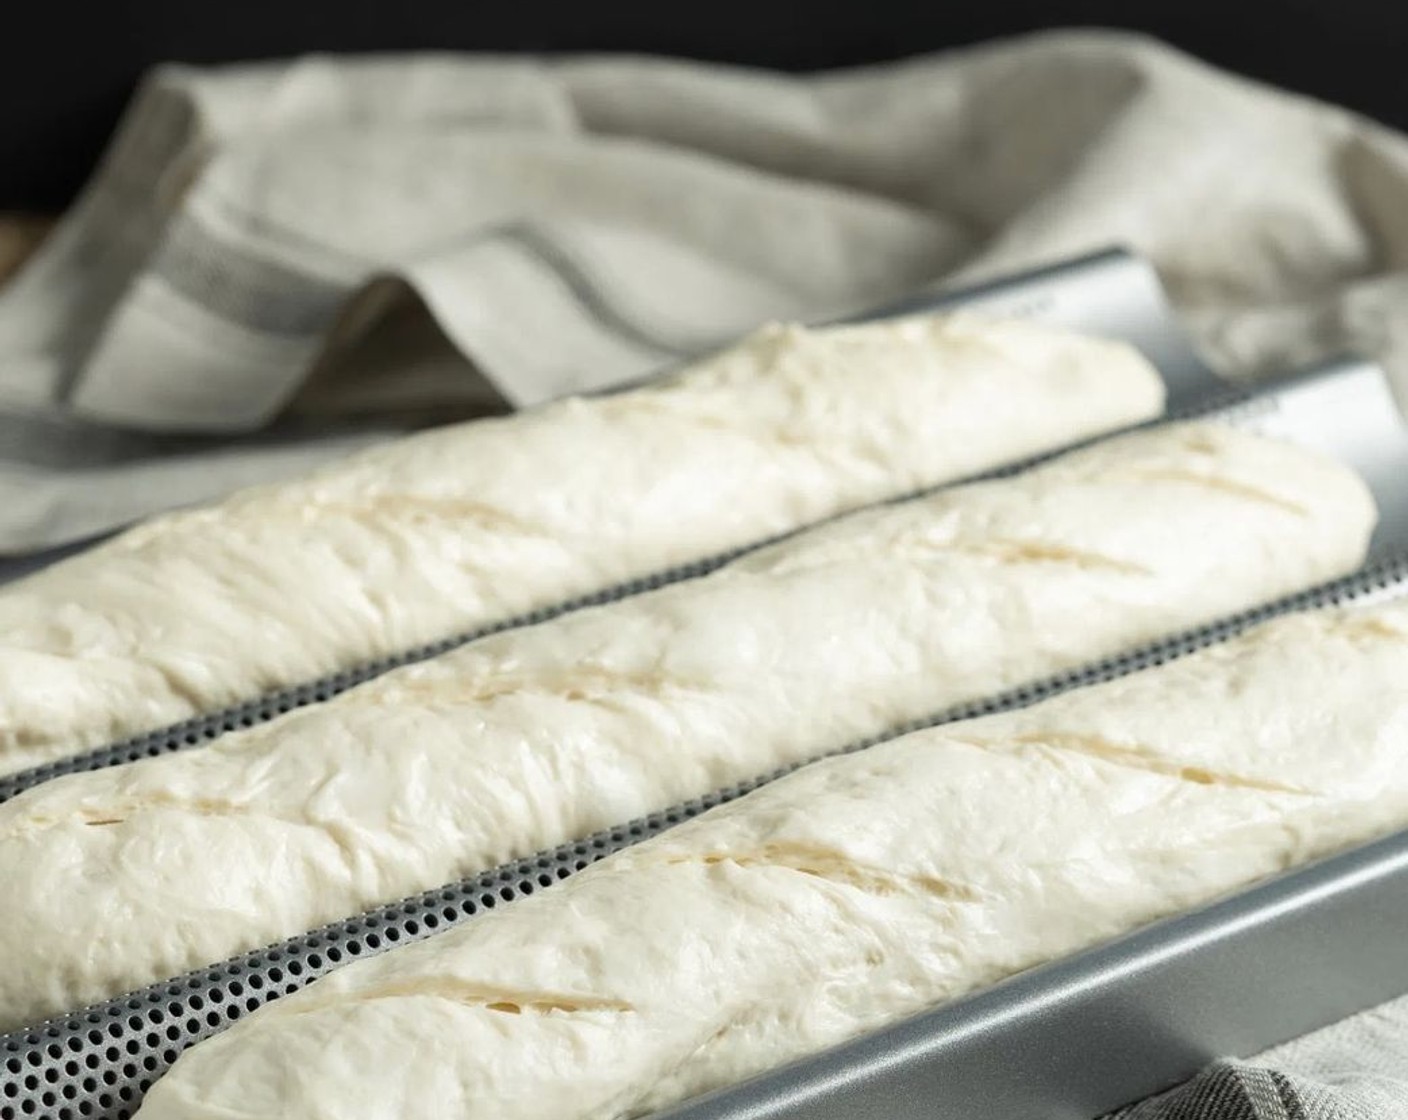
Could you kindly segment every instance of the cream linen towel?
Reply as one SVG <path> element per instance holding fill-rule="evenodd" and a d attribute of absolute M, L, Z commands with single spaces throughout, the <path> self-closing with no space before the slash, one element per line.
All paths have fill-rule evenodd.
<path fill-rule="evenodd" d="M 1109 32 L 1054 33 L 874 68 L 801 77 L 643 58 L 536 59 L 445 55 L 308 60 L 207 70 L 166 66 L 148 76 L 92 184 L 38 255 L 0 297 L 0 553 L 50 546 L 104 530 L 154 509 L 209 497 L 238 485 L 299 470 L 401 426 L 611 383 L 659 368 L 774 317 L 817 317 L 855 310 L 928 285 L 954 284 L 1122 242 L 1154 260 L 1207 356 L 1231 375 L 1257 375 L 1350 346 L 1379 357 L 1408 386 L 1408 141 L 1352 114 L 1227 76 L 1149 40 Z"/>

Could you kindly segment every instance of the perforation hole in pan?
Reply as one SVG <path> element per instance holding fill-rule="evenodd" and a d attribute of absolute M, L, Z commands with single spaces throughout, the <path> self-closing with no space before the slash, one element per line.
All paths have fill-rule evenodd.
<path fill-rule="evenodd" d="M 112 1120 L 129 1117 L 149 1086 L 185 1048 L 274 999 L 294 991 L 341 964 L 417 940 L 560 882 L 609 854 L 654 835 L 797 769 L 800 763 L 560 847 L 282 943 L 20 1033 L 0 1037 L 0 1120 L 64 1116 Z M 1377 564 L 1351 577 L 1252 610 L 1229 620 L 1166 640 L 1131 654 L 898 726 L 835 753 L 858 751 L 895 736 L 949 722 L 1021 707 L 1071 688 L 1093 684 L 1171 661 L 1226 639 L 1272 617 L 1298 610 L 1377 598 L 1408 588 L 1407 557 Z"/>
<path fill-rule="evenodd" d="M 396 668 L 436 656 L 474 640 L 519 627 L 540 623 L 570 612 L 623 599 L 681 581 L 706 575 L 731 561 L 854 512 L 845 510 L 829 518 L 747 545 L 506 619 L 309 683 L 284 689 L 221 711 L 153 731 L 98 749 L 0 778 L 0 803 L 50 779 L 69 773 L 96 770 L 200 746 L 223 735 L 265 723 L 298 708 L 326 701 L 338 694 Z M 1014 476 L 1061 455 L 1114 434 L 1106 433 L 1081 442 L 988 471 L 964 480 L 921 488 L 878 502 L 876 506 L 897 505 L 929 496 L 965 481 L 990 480 Z M 1143 428 L 1194 417 L 1235 416 L 1253 397 L 1248 391 L 1232 389 L 1201 404 L 1135 427 Z"/>

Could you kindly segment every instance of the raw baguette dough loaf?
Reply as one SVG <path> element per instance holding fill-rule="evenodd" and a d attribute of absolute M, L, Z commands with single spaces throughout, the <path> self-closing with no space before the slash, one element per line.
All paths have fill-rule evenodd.
<path fill-rule="evenodd" d="M 780 533 L 853 506 L 959 477 L 1158 414 L 1164 385 L 1132 348 L 1027 324 L 932 317 L 813 331 L 775 326 L 664 384 L 609 397 L 570 399 L 528 413 L 436 431 L 374 449 L 295 482 L 252 489 L 213 507 L 162 517 L 0 592 L 0 773 L 14 771 L 572 597 Z"/>
<path fill-rule="evenodd" d="M 54 780 L 0 807 L 0 895 L 9 905 L 0 940 L 0 1027 L 35 1021 L 320 925 L 886 731 L 896 725 L 1349 571 L 1360 563 L 1375 514 L 1362 482 L 1339 464 L 1290 445 L 1211 424 L 1141 432 L 1073 454 L 1027 474 L 851 516 L 745 558 L 712 576 L 484 640 L 204 749 Z"/>
<path fill-rule="evenodd" d="M 1408 610 L 1308 614 L 1272 623 L 1222 648 L 1020 712 L 914 734 L 848 757 L 822 762 L 605 861 L 560 885 L 428 940 L 340 970 L 191 1049 L 150 1092 L 138 1120 L 347 1120 L 401 1116 L 427 1120 L 590 1120 L 641 1115 L 857 1035 L 1408 821 Z"/>

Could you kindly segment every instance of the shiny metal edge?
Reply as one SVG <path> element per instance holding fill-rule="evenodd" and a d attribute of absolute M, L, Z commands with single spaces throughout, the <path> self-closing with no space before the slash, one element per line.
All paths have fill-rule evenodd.
<path fill-rule="evenodd" d="M 1218 377 L 1196 351 L 1169 302 L 1153 265 L 1124 248 L 1111 247 L 1021 273 L 946 291 L 941 289 L 916 295 L 871 310 L 850 321 L 862 321 L 945 310 L 968 310 L 997 316 L 1027 319 L 1070 330 L 1127 342 L 1148 357 L 1164 379 L 1168 391 L 1167 411 L 1171 413 L 1193 407 L 1230 388 L 1230 383 Z"/>
<path fill-rule="evenodd" d="M 1268 390 L 1229 407 L 1222 413 L 1228 421 L 1252 431 L 1293 442 L 1337 459 L 1360 475 L 1372 493 L 1380 512 L 1372 546 L 1373 553 L 1408 545 L 1408 423 L 1398 406 L 1385 370 L 1374 361 L 1342 356 L 1312 370 L 1268 385 Z"/>

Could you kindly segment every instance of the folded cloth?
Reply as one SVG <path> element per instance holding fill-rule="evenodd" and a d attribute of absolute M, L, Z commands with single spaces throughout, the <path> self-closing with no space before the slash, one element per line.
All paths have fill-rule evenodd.
<path fill-rule="evenodd" d="M 1154 260 L 1208 356 L 1227 373 L 1252 376 L 1350 347 L 1381 357 L 1408 387 L 1408 140 L 1351 114 L 1224 75 L 1155 42 L 1119 33 L 1054 33 L 880 67 L 799 77 L 638 57 L 543 59 L 435 55 L 293 61 L 206 70 L 166 65 L 149 74 L 93 182 L 35 259 L 0 297 L 0 553 L 52 545 L 108 529 L 141 514 L 297 470 L 414 421 L 513 406 L 642 375 L 775 317 L 820 317 L 861 308 L 925 286 L 960 283 L 1123 242 Z"/>
<path fill-rule="evenodd" d="M 1247 1063 L 1218 1062 L 1179 1089 L 1114 1113 L 1106 1120 L 1408 1120 L 1408 999 L 1399 999 L 1277 1048 Z"/>

